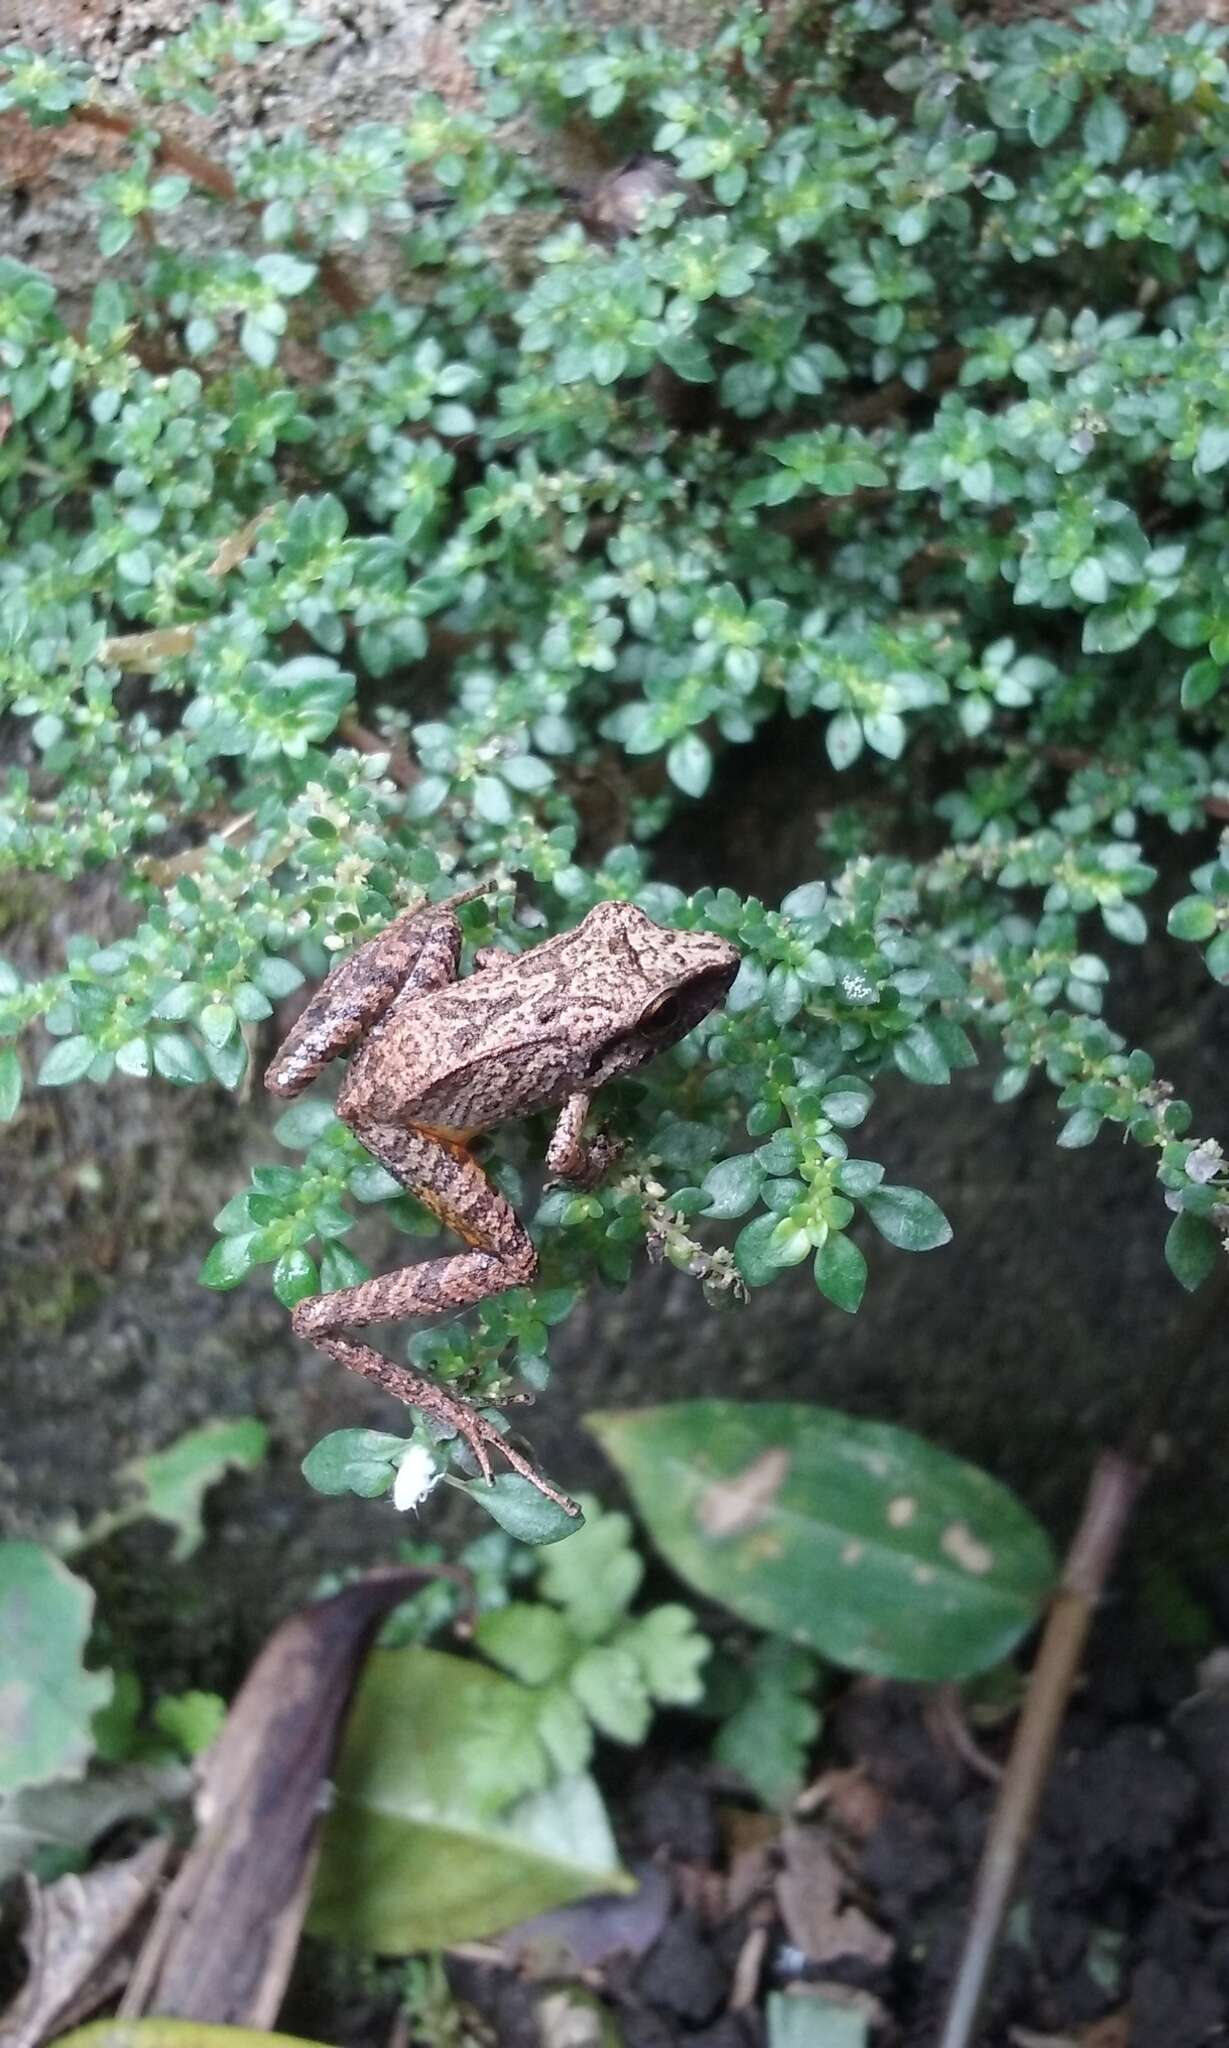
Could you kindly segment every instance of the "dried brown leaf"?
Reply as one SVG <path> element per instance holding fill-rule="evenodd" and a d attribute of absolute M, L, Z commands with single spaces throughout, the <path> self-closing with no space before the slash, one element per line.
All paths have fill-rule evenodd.
<path fill-rule="evenodd" d="M 153 2011 L 161 2016 L 269 2028 L 274 2023 L 296 1949 L 314 1872 L 324 1791 L 360 1664 L 383 1616 L 431 1576 L 417 1567 L 376 1572 L 293 1616 L 272 1635 L 242 1686 L 205 1764 L 196 1808 L 200 1832 L 162 1904 L 120 2008 L 125 2019 Z"/>
<path fill-rule="evenodd" d="M 887 1962 L 893 1952 L 893 1941 L 856 1906 L 841 1903 L 849 1884 L 824 1830 L 815 1826 L 787 1826 L 782 1835 L 784 1865 L 776 1886 L 778 1907 L 791 1942 L 811 1961 L 820 1965 L 842 1957 L 856 1956 L 877 1967 Z"/>
<path fill-rule="evenodd" d="M 157 1884 L 169 1855 L 170 1841 L 157 1837 L 123 1860 L 102 1864 L 85 1875 L 70 1874 L 45 1887 L 27 1879 L 28 1918 L 22 1936 L 28 1959 L 28 1976 L 14 2003 L 0 2019 L 0 2039 L 6 2048 L 35 2048 L 93 2010 L 117 1989 L 128 1971 L 122 1954 L 126 1939 Z"/>

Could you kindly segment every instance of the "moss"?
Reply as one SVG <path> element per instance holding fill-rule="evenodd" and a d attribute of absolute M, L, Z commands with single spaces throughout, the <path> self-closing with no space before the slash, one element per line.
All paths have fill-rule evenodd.
<path fill-rule="evenodd" d="M 13 1339 L 29 1336 L 44 1338 L 67 1330 L 78 1317 L 96 1308 L 106 1290 L 101 1275 L 90 1267 L 66 1265 L 59 1259 L 15 1270 L 9 1270 L 0 1289 L 0 1320 Z"/>

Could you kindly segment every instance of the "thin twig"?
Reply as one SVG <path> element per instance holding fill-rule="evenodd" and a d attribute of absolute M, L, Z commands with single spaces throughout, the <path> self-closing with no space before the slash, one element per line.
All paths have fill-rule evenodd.
<path fill-rule="evenodd" d="M 1133 1508 L 1146 1477 L 1145 1469 L 1110 1451 L 1098 1458 L 1087 1493 L 1084 1510 L 1050 1612 L 977 1874 L 973 1904 L 960 1963 L 939 2039 L 939 2048 L 969 2048 L 999 1940 L 1067 1704 L 1099 1596 L 1115 1560 Z"/>
<path fill-rule="evenodd" d="M 953 1682 L 935 1687 L 927 1702 L 926 1718 L 935 1739 L 949 1748 L 975 1774 L 997 1785 L 1003 1778 L 1003 1768 L 982 1750 L 975 1740 L 964 1716 L 959 1689 Z"/>
<path fill-rule="evenodd" d="M 963 1949 L 937 2048 L 969 2048 L 1002 1930 L 1044 1786 L 1058 1733 L 1100 1593 L 1112 1568 L 1151 1463 L 1153 1443 L 1182 1386 L 1205 1364 L 1210 1340 L 1224 1329 L 1229 1290 L 1229 1264 L 1223 1264 L 1187 1306 L 1167 1350 L 1164 1369 L 1153 1372 L 1120 1449 L 1102 1454 L 1093 1471 L 1080 1521 L 1044 1631 L 977 1874 Z"/>

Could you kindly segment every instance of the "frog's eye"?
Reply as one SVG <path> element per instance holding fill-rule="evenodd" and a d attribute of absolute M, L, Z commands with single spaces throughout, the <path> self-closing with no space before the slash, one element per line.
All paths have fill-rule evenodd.
<path fill-rule="evenodd" d="M 659 1035 L 675 1029 L 683 1018 L 683 1006 L 677 993 L 669 993 L 650 1006 L 640 1017 L 638 1029 L 649 1035 Z"/>

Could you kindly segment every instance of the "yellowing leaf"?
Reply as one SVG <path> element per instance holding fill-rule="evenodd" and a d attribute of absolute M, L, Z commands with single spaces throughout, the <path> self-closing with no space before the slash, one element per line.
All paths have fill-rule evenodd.
<path fill-rule="evenodd" d="M 535 1734 L 539 1695 L 478 1664 L 418 1647 L 372 1654 L 365 1668 L 336 1771 L 336 1800 L 326 1825 L 310 1922 L 312 1929 L 354 1948 L 399 1955 L 487 1936 L 533 1915 L 597 1892 L 631 1890 L 634 1883 L 621 1868 L 600 1795 L 587 1775 L 547 1783 L 550 1763 Z M 494 1795 L 502 1781 L 508 1797 L 499 1806 Z"/>

